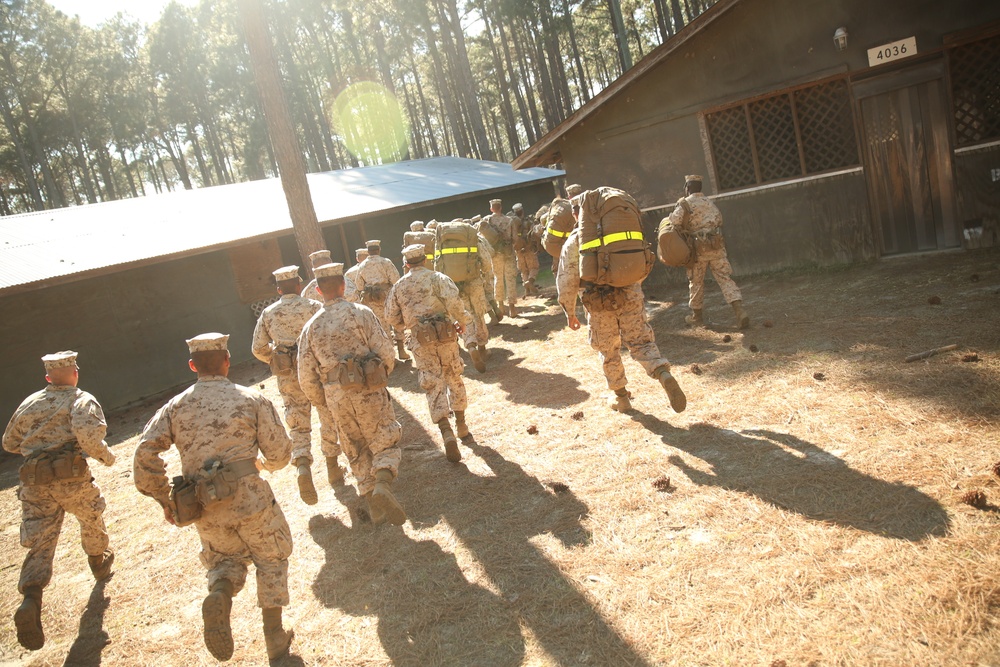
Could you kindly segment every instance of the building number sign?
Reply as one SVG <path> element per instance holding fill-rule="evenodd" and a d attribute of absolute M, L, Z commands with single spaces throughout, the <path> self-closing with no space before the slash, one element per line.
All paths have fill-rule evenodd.
<path fill-rule="evenodd" d="M 873 67 L 915 55 L 917 54 L 917 49 L 915 36 L 904 39 L 867 50 L 868 55 L 869 66 Z"/>

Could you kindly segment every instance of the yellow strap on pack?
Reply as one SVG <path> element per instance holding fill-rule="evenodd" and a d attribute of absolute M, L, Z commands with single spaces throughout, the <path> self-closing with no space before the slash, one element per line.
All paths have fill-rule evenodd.
<path fill-rule="evenodd" d="M 642 232 L 632 231 L 626 231 L 612 234 L 590 241 L 580 246 L 580 252 L 603 245 L 609 245 L 616 242 L 627 240 L 643 240 L 643 236 Z"/>
<path fill-rule="evenodd" d="M 545 230 L 549 235 L 562 238 L 568 237 L 568 236 L 572 231 L 562 232 L 555 229 L 549 228 Z"/>
<path fill-rule="evenodd" d="M 432 254 L 426 254 L 425 258 L 428 260 L 432 260 L 432 262 L 434 258 L 434 254 L 430 253 Z"/>
<path fill-rule="evenodd" d="M 462 247 L 455 248 L 444 248 L 437 251 L 437 256 L 448 254 L 458 254 L 477 253 L 479 248 L 475 247 L 470 247 L 466 248 Z"/>

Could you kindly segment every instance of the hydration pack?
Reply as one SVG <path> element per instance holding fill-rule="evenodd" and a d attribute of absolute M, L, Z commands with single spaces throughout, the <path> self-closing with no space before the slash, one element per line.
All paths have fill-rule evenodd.
<path fill-rule="evenodd" d="M 476 229 L 470 225 L 462 222 L 439 223 L 436 230 L 436 245 L 434 265 L 435 270 L 445 274 L 455 282 L 460 283 L 480 277 L 478 250 L 478 237 Z"/>
<path fill-rule="evenodd" d="M 635 200 L 625 192 L 611 187 L 601 187 L 587 192 L 582 196 L 580 216 L 580 258 L 579 267 L 581 281 L 597 285 L 623 287 L 642 282 L 648 275 L 654 263 L 654 257 L 649 244 L 644 238 L 641 213 Z"/>

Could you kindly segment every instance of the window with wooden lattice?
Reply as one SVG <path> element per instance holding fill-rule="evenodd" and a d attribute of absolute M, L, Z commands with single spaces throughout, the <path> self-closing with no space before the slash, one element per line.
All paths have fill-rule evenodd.
<path fill-rule="evenodd" d="M 709 113 L 705 117 L 719 188 L 726 190 L 779 181 L 854 166 L 860 164 L 850 98 L 846 81 L 838 79 L 799 89 L 787 91 Z"/>
<path fill-rule="evenodd" d="M 949 56 L 957 145 L 962 146 L 973 145 L 1000 138 L 1000 35 L 952 49 Z"/>

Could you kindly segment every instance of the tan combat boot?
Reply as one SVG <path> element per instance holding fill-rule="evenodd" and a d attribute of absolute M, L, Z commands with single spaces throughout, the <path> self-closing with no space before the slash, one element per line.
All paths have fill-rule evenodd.
<path fill-rule="evenodd" d="M 615 390 L 615 394 L 610 403 L 611 409 L 622 413 L 625 413 L 633 409 L 630 400 L 630 395 L 626 388 Z"/>
<path fill-rule="evenodd" d="M 399 526 L 406 522 L 407 517 L 404 510 L 391 491 L 391 484 L 393 480 L 393 474 L 391 470 L 383 468 L 375 471 L 375 484 L 369 502 L 374 523 L 380 523 L 386 520 L 393 525 Z"/>
<path fill-rule="evenodd" d="M 668 370 L 664 368 L 657 373 L 659 381 L 661 385 L 667 393 L 669 401 L 673 410 L 678 413 L 683 412 L 686 407 L 686 397 L 676 380 Z"/>
<path fill-rule="evenodd" d="M 262 608 L 263 628 L 266 648 L 269 660 L 273 661 L 285 655 L 289 650 L 294 634 L 292 629 L 287 630 L 283 628 L 281 607 Z"/>
<path fill-rule="evenodd" d="M 329 483 L 332 488 L 336 488 L 343 485 L 345 480 L 345 470 L 339 465 L 337 457 L 326 457 L 328 480 Z"/>
<path fill-rule="evenodd" d="M 111 574 L 111 570 L 115 557 L 113 550 L 107 549 L 102 554 L 95 556 L 88 556 L 88 564 L 97 582 L 106 580 Z"/>
<path fill-rule="evenodd" d="M 459 438 L 464 438 L 469 436 L 470 432 L 465 420 L 465 415 L 464 411 L 454 411 L 455 419 L 455 423 L 456 433 Z"/>
<path fill-rule="evenodd" d="M 731 303 L 738 325 L 739 329 L 747 329 L 750 325 L 750 319 L 747 313 L 743 309 L 741 300 L 736 300 Z"/>
<path fill-rule="evenodd" d="M 213 585 L 209 594 L 203 602 L 202 612 L 203 616 L 205 645 L 213 656 L 218 660 L 223 661 L 228 660 L 233 656 L 234 645 L 230 621 L 230 616 L 234 586 L 229 579 L 219 579 Z"/>
<path fill-rule="evenodd" d="M 397 356 L 400 361 L 408 361 L 410 357 L 408 355 L 404 345 L 404 341 L 401 339 L 396 339 Z"/>
<path fill-rule="evenodd" d="M 42 586 L 29 586 L 24 589 L 24 597 L 22 602 L 15 612 L 14 619 L 18 641 L 24 648 L 34 651 L 41 649 L 44 645 L 45 641 L 41 620 L 42 598 Z"/>
<path fill-rule="evenodd" d="M 702 313 L 702 309 L 692 309 L 692 313 L 685 317 L 685 322 L 689 325 L 695 327 L 699 327 L 704 326 L 703 316 Z"/>
<path fill-rule="evenodd" d="M 449 462 L 456 463 L 460 461 L 462 457 L 458 447 L 456 437 L 447 418 L 445 418 L 437 422 L 443 439 L 446 457 Z"/>
<path fill-rule="evenodd" d="M 360 522 L 370 522 L 377 525 L 385 522 L 386 517 L 381 508 L 372 504 L 372 492 L 370 491 L 363 495 L 367 509 L 367 521 L 364 516 L 359 516 Z"/>
<path fill-rule="evenodd" d="M 511 318 L 518 317 L 519 311 L 515 303 L 511 301 L 508 305 L 508 313 Z"/>
<path fill-rule="evenodd" d="M 314 505 L 318 503 L 318 495 L 312 479 L 310 461 L 304 457 L 298 457 L 295 462 L 297 469 L 297 482 L 301 499 L 308 505 Z"/>
<path fill-rule="evenodd" d="M 479 373 L 485 373 L 487 369 L 485 359 L 485 352 L 476 344 L 474 343 L 469 345 L 469 353 L 475 368 Z"/>

